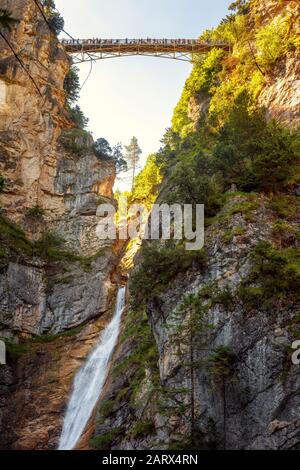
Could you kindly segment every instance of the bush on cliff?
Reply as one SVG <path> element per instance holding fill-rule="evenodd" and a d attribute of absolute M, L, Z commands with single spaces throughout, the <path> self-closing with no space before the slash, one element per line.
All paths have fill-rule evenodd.
<path fill-rule="evenodd" d="M 248 93 L 242 93 L 237 99 L 234 107 L 226 122 L 220 130 L 213 152 L 215 171 L 221 171 L 227 185 L 236 184 L 239 189 L 246 191 L 258 190 L 270 192 L 279 192 L 297 181 L 299 176 L 300 148 L 299 132 L 293 132 L 286 129 L 274 121 L 267 123 L 263 110 L 258 109 L 252 112 L 249 111 L 249 97 Z"/>
<path fill-rule="evenodd" d="M 41 0 L 43 8 L 44 8 L 47 18 L 49 27 L 54 34 L 59 35 L 62 30 L 63 30 L 64 26 L 64 20 L 57 10 L 56 11 L 56 6 L 54 0 Z"/>
<path fill-rule="evenodd" d="M 157 242 L 143 247 L 141 253 L 142 257 L 141 262 L 137 270 L 130 276 L 130 289 L 133 307 L 136 307 L 150 299 L 152 295 L 158 292 L 172 281 L 178 273 L 186 271 L 194 265 L 200 269 L 205 266 L 205 255 L 203 251 L 186 251 L 184 247 L 176 244 L 171 240 L 163 246 Z"/>
<path fill-rule="evenodd" d="M 257 245 L 252 256 L 253 266 L 248 276 L 242 283 L 239 289 L 239 296 L 244 305 L 247 309 L 272 308 L 281 300 L 299 300 L 300 265 L 300 252 L 299 248 L 287 248 L 281 250 L 266 242 L 262 242 Z"/>
<path fill-rule="evenodd" d="M 79 73 L 78 75 L 79 70 L 76 66 L 72 66 L 69 71 L 65 78 L 64 83 L 64 89 L 66 93 L 66 96 L 68 104 L 69 104 L 76 102 L 79 98 L 80 86 Z"/>

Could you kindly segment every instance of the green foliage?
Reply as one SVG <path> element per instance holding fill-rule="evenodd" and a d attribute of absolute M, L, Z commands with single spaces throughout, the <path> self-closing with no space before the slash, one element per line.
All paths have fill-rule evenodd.
<path fill-rule="evenodd" d="M 131 140 L 129 145 L 125 147 L 125 160 L 127 164 L 127 170 L 132 172 L 132 177 L 131 190 L 133 191 L 135 179 L 138 167 L 139 167 L 140 156 L 142 153 L 142 151 L 138 143 L 138 139 L 134 136 Z"/>
<path fill-rule="evenodd" d="M 227 245 L 229 245 L 232 241 L 234 236 L 232 230 L 229 230 L 225 231 L 222 235 L 222 242 Z"/>
<path fill-rule="evenodd" d="M 183 246 L 176 245 L 171 241 L 163 246 L 158 243 L 152 243 L 143 247 L 141 252 L 142 258 L 138 270 L 133 273 L 130 278 L 130 289 L 133 307 L 140 305 L 141 302 L 145 302 L 150 299 L 152 295 L 158 292 L 176 278 L 177 274 L 186 271 L 194 265 L 200 269 L 205 266 L 205 255 L 203 251 L 186 251 Z"/>
<path fill-rule="evenodd" d="M 93 437 L 90 441 L 90 446 L 95 450 L 109 450 L 120 435 L 124 432 L 124 428 L 122 427 L 117 427 L 113 429 L 112 430 L 105 433 L 100 436 Z"/>
<path fill-rule="evenodd" d="M 123 144 L 119 143 L 112 148 L 107 140 L 103 138 L 98 138 L 93 145 L 93 149 L 96 156 L 99 160 L 110 161 L 115 162 L 116 172 L 119 173 L 128 170 L 126 159 L 124 158 L 122 145 Z"/>
<path fill-rule="evenodd" d="M 55 256 L 56 252 L 60 252 L 59 251 L 64 244 L 64 239 L 60 236 L 53 232 L 45 232 L 42 236 L 36 243 L 36 248 L 40 255 L 46 258 L 50 257 Z"/>
<path fill-rule="evenodd" d="M 227 184 L 236 184 L 239 189 L 246 191 L 260 190 L 270 192 L 277 192 L 286 188 L 297 180 L 299 161 L 299 150 L 300 146 L 299 133 L 287 130 L 274 121 L 267 123 L 262 111 L 249 112 L 249 98 L 247 94 L 242 94 L 237 100 L 234 108 L 228 119 L 220 131 L 213 151 L 215 170 L 221 171 Z"/>
<path fill-rule="evenodd" d="M 298 227 L 290 224 L 286 221 L 281 219 L 276 219 L 272 224 L 272 231 L 274 238 L 278 241 L 280 248 L 290 246 L 294 244 L 300 238 Z"/>
<path fill-rule="evenodd" d="M 223 183 L 218 173 L 212 174 L 211 167 L 213 163 L 209 154 L 205 154 L 199 149 L 194 150 L 192 146 L 190 150 L 178 162 L 171 174 L 170 179 L 173 189 L 166 198 L 166 202 L 170 204 L 174 202 L 182 204 L 204 204 L 206 217 L 215 215 L 222 205 L 222 197 Z"/>
<path fill-rule="evenodd" d="M 112 149 L 110 145 L 106 139 L 104 138 L 100 138 L 95 141 L 95 142 L 93 146 L 93 149 L 96 156 L 100 159 L 105 160 L 109 160 L 111 159 Z"/>
<path fill-rule="evenodd" d="M 159 358 L 153 334 L 146 315 L 144 311 L 130 311 L 126 320 L 126 329 L 121 339 L 122 343 L 130 339 L 133 343 L 130 355 L 125 358 L 124 361 L 116 365 L 113 371 L 113 375 L 117 376 L 129 368 L 134 367 L 135 371 L 135 377 L 131 381 L 130 385 L 132 394 L 136 386 L 139 387 L 141 381 L 145 376 L 146 367 L 152 371 L 152 377 L 156 377 L 157 371 L 157 364 Z"/>
<path fill-rule="evenodd" d="M 201 93 L 212 94 L 217 84 L 218 74 L 221 70 L 221 61 L 225 53 L 219 49 L 212 49 L 208 54 L 201 59 L 199 61 L 194 67 L 192 73 L 186 82 L 184 90 L 180 100 L 175 109 L 172 121 L 174 131 L 182 136 L 186 136 L 193 129 L 193 125 L 188 115 L 188 108 L 191 97 L 196 96 Z"/>
<path fill-rule="evenodd" d="M 299 37 L 297 32 L 293 33 L 293 27 L 294 18 L 289 14 L 284 13 L 274 18 L 275 19 L 268 24 L 259 29 L 256 35 L 256 45 L 258 49 L 258 59 L 261 65 L 266 69 L 270 69 L 277 60 L 285 54 L 288 50 L 295 49 L 300 46 Z"/>
<path fill-rule="evenodd" d="M 217 28 L 211 30 L 207 30 L 201 34 L 200 39 L 204 41 L 227 42 L 232 45 L 233 45 L 243 37 L 247 28 L 248 21 L 248 17 L 245 16 L 245 12 L 241 12 L 241 14 L 232 14 L 228 15 L 222 20 Z"/>
<path fill-rule="evenodd" d="M 33 244 L 27 239 L 25 234 L 23 230 L 18 227 L 10 221 L 4 217 L 0 215 L 0 239 L 2 247 L 2 253 L 4 256 L 10 251 L 15 253 L 20 254 L 32 255 L 33 251 Z"/>
<path fill-rule="evenodd" d="M 134 424 L 129 431 L 129 433 L 130 437 L 134 439 L 138 439 L 149 436 L 150 435 L 156 430 L 152 421 L 148 420 L 149 421 L 140 421 Z"/>
<path fill-rule="evenodd" d="M 131 202 L 140 203 L 144 203 L 149 210 L 157 198 L 159 188 L 162 180 L 161 172 L 156 160 L 155 155 L 150 155 L 143 169 L 135 179 L 134 189 L 131 196 Z"/>
<path fill-rule="evenodd" d="M 253 219 L 253 212 L 259 208 L 259 202 L 254 200 L 248 200 L 246 201 L 238 202 L 236 203 L 229 209 L 227 213 L 227 217 L 231 217 L 236 214 L 243 214 L 245 220 L 248 221 L 252 221 Z"/>
<path fill-rule="evenodd" d="M 250 1 L 248 0 L 237 0 L 230 4 L 229 9 L 235 12 L 240 15 L 244 15 L 248 13 L 249 13 L 250 3 Z"/>
<path fill-rule="evenodd" d="M 241 285 L 239 291 L 239 296 L 244 305 L 247 309 L 268 309 L 273 308 L 276 303 L 281 300 L 295 300 L 299 299 L 300 263 L 300 252 L 298 248 L 293 248 L 279 249 L 266 242 L 261 242 L 256 247 L 252 256 L 253 262 L 253 266 L 248 276 Z"/>
<path fill-rule="evenodd" d="M 91 136 L 86 130 L 77 128 L 62 132 L 60 137 L 60 141 L 64 148 L 69 151 L 79 156 L 85 155 L 91 148 Z"/>
<path fill-rule="evenodd" d="M 89 119 L 85 117 L 84 113 L 78 105 L 76 105 L 72 107 L 68 107 L 69 115 L 70 119 L 78 129 L 84 129 L 88 126 Z"/>
<path fill-rule="evenodd" d="M 24 344 L 17 343 L 13 343 L 9 340 L 5 338 L 4 337 L 4 341 L 6 346 L 7 361 L 8 363 L 13 362 L 15 362 L 26 353 L 27 353 L 28 349 L 26 345 Z"/>
<path fill-rule="evenodd" d="M 99 409 L 99 413 L 101 414 L 101 418 L 105 419 L 109 417 L 113 410 L 114 405 L 114 401 L 112 400 L 105 400 L 101 402 Z"/>
<path fill-rule="evenodd" d="M 64 20 L 57 10 L 55 4 L 54 0 L 41 0 L 41 2 L 46 14 L 49 26 L 51 30 L 55 35 L 59 35 L 62 30 L 63 30 L 64 26 Z"/>
<path fill-rule="evenodd" d="M 35 205 L 27 210 L 26 212 L 26 216 L 32 219 L 39 220 L 43 219 L 45 213 L 44 209 L 39 206 L 40 205 Z"/>
<path fill-rule="evenodd" d="M 236 358 L 235 354 L 233 352 L 230 347 L 224 346 L 220 346 L 215 349 L 207 359 L 207 369 L 211 378 L 217 381 L 223 380 L 231 376 L 233 371 L 233 365 Z"/>
<path fill-rule="evenodd" d="M 137 408 L 139 409 L 143 404 L 136 403 L 136 399 L 141 389 L 141 385 L 146 377 L 146 370 L 148 379 L 151 380 L 152 387 L 149 391 L 149 396 L 156 392 L 160 382 L 158 364 L 159 356 L 155 340 L 147 316 L 144 311 L 131 311 L 126 315 L 125 330 L 120 340 L 123 343 L 127 343 L 130 348 L 130 353 L 125 357 L 123 361 L 117 364 L 112 371 L 113 377 L 119 377 L 123 376 L 127 378 L 122 387 L 118 392 L 114 399 L 114 403 L 118 403 L 126 397 L 126 403 L 129 404 L 133 411 Z"/>
<path fill-rule="evenodd" d="M 72 263 L 79 262 L 85 271 L 89 271 L 93 262 L 98 258 L 103 255 L 103 250 L 99 250 L 95 255 L 88 257 L 78 255 L 71 251 L 64 248 L 65 240 L 55 233 L 51 232 L 45 232 L 40 239 L 36 242 L 34 246 L 34 250 L 35 254 L 44 258 L 50 262 L 62 262 L 66 261 Z"/>
<path fill-rule="evenodd" d="M 0 258 L 7 258 L 11 253 L 15 253 L 21 256 L 39 256 L 45 259 L 49 262 L 71 262 L 69 263 L 79 262 L 84 270 L 89 271 L 91 268 L 93 262 L 103 255 L 104 250 L 99 250 L 95 255 L 88 257 L 78 255 L 64 248 L 64 241 L 58 234 L 51 232 L 45 232 L 39 240 L 35 242 L 28 240 L 23 230 L 4 217 L 0 215 L 0 239 L 1 243 Z"/>
<path fill-rule="evenodd" d="M 112 159 L 115 163 L 116 171 L 117 174 L 128 171 L 128 166 L 127 161 L 126 161 L 124 156 L 122 144 L 119 142 L 113 147 L 112 152 Z"/>
<path fill-rule="evenodd" d="M 64 89 L 66 93 L 66 98 L 69 105 L 70 105 L 75 102 L 79 99 L 80 86 L 79 73 L 78 75 L 79 70 L 77 67 L 73 66 L 72 65 L 68 73 L 65 78 L 64 83 Z"/>
<path fill-rule="evenodd" d="M 44 343 L 50 343 L 60 338 L 66 338 L 75 336 L 80 333 L 83 329 L 85 325 L 80 325 L 80 326 L 73 328 L 70 329 L 54 335 L 48 335 L 36 336 L 31 340 L 29 340 L 33 343 L 43 344 Z"/>
<path fill-rule="evenodd" d="M 297 215 L 297 213 L 300 209 L 300 202 L 297 196 L 283 194 L 273 197 L 270 203 L 269 202 L 269 207 L 276 213 L 278 217 L 284 218 L 288 220 L 294 220 Z"/>

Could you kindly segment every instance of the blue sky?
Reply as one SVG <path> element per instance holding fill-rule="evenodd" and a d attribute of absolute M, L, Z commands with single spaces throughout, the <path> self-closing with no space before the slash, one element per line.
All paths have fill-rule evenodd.
<path fill-rule="evenodd" d="M 180 97 L 185 81 L 192 69 L 189 63 L 158 58 L 134 57 L 103 60 L 94 64 L 92 74 L 82 90 L 79 103 L 90 121 L 89 128 L 95 138 L 104 137 L 113 145 L 119 141 L 127 145 L 133 135 L 136 135 L 143 151 L 143 162 L 150 153 L 157 150 L 165 128 L 169 127 L 173 110 Z M 216 26 L 227 13 L 228 7 L 232 0 L 86 0 L 56 0 L 56 5 L 64 17 L 66 30 L 76 38 L 99 37 L 105 38 L 144 37 L 166 37 L 170 38 L 183 37 L 197 37 L 203 30 Z M 90 64 L 83 64 L 80 68 L 80 75 L 82 84 L 89 72 Z"/>

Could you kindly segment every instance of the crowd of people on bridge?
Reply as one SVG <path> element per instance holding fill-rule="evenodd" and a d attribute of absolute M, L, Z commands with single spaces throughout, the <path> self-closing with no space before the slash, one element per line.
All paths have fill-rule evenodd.
<path fill-rule="evenodd" d="M 63 39 L 61 44 L 68 45 L 100 45 L 104 46 L 121 45 L 167 45 L 165 46 L 174 45 L 190 45 L 203 44 L 203 42 L 198 39 L 154 39 L 150 38 L 144 39 L 106 39 L 95 38 L 91 39 Z M 210 41 L 205 41 L 206 44 L 210 44 Z"/>

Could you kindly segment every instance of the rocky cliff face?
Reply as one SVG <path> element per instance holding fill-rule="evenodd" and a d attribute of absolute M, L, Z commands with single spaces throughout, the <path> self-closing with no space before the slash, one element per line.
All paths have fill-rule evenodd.
<path fill-rule="evenodd" d="M 0 196 L 1 211 L 0 308 L 0 336 L 6 340 L 9 349 L 21 357 L 15 366 L 13 352 L 7 367 L 1 367 L 1 409 L 4 413 L 2 421 L 1 445 L 26 449 L 53 447 L 57 439 L 63 409 L 73 374 L 100 331 L 100 325 L 94 319 L 109 312 L 114 286 L 111 277 L 116 265 L 116 257 L 111 243 L 104 242 L 97 237 L 96 228 L 99 220 L 96 214 L 97 207 L 101 201 L 114 203 L 112 190 L 115 177 L 115 165 L 97 159 L 91 149 L 93 141 L 90 135 L 73 128 L 65 108 L 64 80 L 70 66 L 70 61 L 34 3 L 28 0 L 7 1 L 5 6 L 18 22 L 11 32 L 5 30 L 4 35 L 18 55 L 23 65 L 18 62 L 7 43 L 0 37 L 0 173 L 5 182 L 5 190 Z M 78 337 L 77 331 L 61 340 L 59 334 L 93 320 Z M 47 334 L 52 344 L 34 347 L 33 339 Z M 46 415 L 55 417 L 47 422 Z"/>
<path fill-rule="evenodd" d="M 299 335 L 299 301 L 290 275 L 297 260 L 299 221 L 298 191 L 294 186 L 293 191 L 277 199 L 271 194 L 229 192 L 221 211 L 207 223 L 204 259 L 189 263 L 183 272 L 177 273 L 145 302 L 127 311 L 108 377 L 95 414 L 97 418 L 89 425 L 80 447 L 87 447 L 88 437 L 92 434 L 91 446 L 100 449 L 180 449 L 184 448 L 249 449 L 300 449 L 299 402 L 300 391 L 299 368 L 291 362 L 291 344 Z M 100 161 L 91 153 L 89 137 L 71 128 L 64 107 L 63 81 L 69 66 L 68 59 L 36 9 L 32 1 L 8 1 L 8 6 L 20 23 L 8 36 L 35 80 L 35 86 L 18 65 L 6 44 L 1 41 L 0 82 L 0 150 L 1 172 L 7 184 L 1 198 L 2 216 L 0 220 L 0 333 L 7 343 L 9 362 L 0 368 L 0 400 L 1 448 L 38 449 L 56 448 L 72 379 L 75 371 L 94 344 L 109 315 L 114 293 L 112 274 L 116 266 L 115 246 L 103 244 L 96 236 L 96 209 L 98 202 L 111 200 L 115 169 Z M 289 51 L 269 68 L 258 97 L 259 104 L 266 108 L 268 118 L 276 117 L 289 127 L 295 127 L 299 122 L 298 69 L 297 52 Z M 193 93 L 187 105 L 186 116 L 194 132 L 199 132 L 210 111 L 211 97 L 207 90 Z M 298 3 L 294 2 L 253 1 L 253 14 L 261 27 L 289 7 L 297 20 Z M 280 294 L 273 298 L 269 279 L 274 269 L 278 277 L 276 287 Z M 135 247 L 131 245 L 121 267 L 125 274 Z M 173 189 L 167 175 L 159 202 Z M 53 232 L 65 240 L 62 247 L 53 242 Z M 233 57 L 226 66 L 234 70 L 239 58 Z M 282 249 L 279 256 L 269 244 L 274 243 Z M 229 83 L 232 77 L 223 75 L 223 84 Z M 136 270 L 141 262 L 141 254 L 136 257 Z M 23 231 L 11 223 L 8 218 L 22 227 Z"/>
<path fill-rule="evenodd" d="M 196 265 L 173 277 L 166 286 L 161 279 L 158 292 L 150 294 L 145 306 L 134 306 L 134 312 L 128 312 L 107 383 L 102 395 L 92 445 L 99 449 L 184 449 L 188 447 L 196 449 L 300 449 L 299 399 L 300 395 L 299 367 L 291 362 L 292 342 L 299 337 L 299 317 L 300 307 L 295 284 L 291 295 L 278 296 L 275 302 L 266 286 L 275 269 L 272 259 L 276 252 L 268 251 L 273 243 L 283 249 L 293 250 L 292 263 L 297 260 L 298 240 L 292 233 L 278 234 L 275 226 L 281 216 L 292 228 L 294 234 L 299 232 L 299 203 L 296 190 L 277 199 L 265 194 L 238 194 L 233 187 L 223 210 L 207 225 L 205 246 L 206 264 L 199 269 Z M 265 109 L 268 119 L 275 118 L 289 128 L 298 127 L 300 115 L 298 53 L 294 50 L 277 61 L 268 71 L 258 97 L 258 104 Z M 251 13 L 261 27 L 268 24 L 285 9 L 291 10 L 296 24 L 299 19 L 299 5 L 295 2 L 254 1 Z M 209 93 L 198 92 L 189 99 L 187 115 L 196 133 L 207 118 L 210 101 Z M 167 173 L 163 190 L 157 202 L 165 201 L 166 192 L 172 192 L 172 181 Z M 291 210 L 284 213 L 278 207 L 277 201 L 290 206 Z M 287 280 L 286 275 L 278 273 L 278 287 Z M 261 287 L 253 281 L 259 277 L 258 272 L 262 272 Z M 222 75 L 223 83 L 229 83 L 229 76 Z M 139 270 L 140 254 L 136 259 L 136 270 Z"/>

